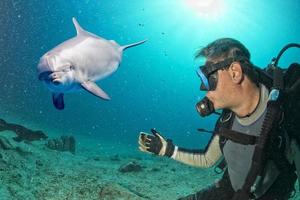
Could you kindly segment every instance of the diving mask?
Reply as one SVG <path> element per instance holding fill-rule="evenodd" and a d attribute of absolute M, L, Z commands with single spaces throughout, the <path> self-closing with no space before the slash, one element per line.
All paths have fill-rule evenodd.
<path fill-rule="evenodd" d="M 240 61 L 242 59 L 236 58 L 229 58 L 222 61 L 216 63 L 210 62 L 206 62 L 205 65 L 200 66 L 197 71 L 197 74 L 201 80 L 202 83 L 200 87 L 200 90 L 205 91 L 212 91 L 216 89 L 218 80 L 218 76 L 217 71 L 221 69 L 224 69 L 231 65 L 232 63 L 236 61 Z"/>

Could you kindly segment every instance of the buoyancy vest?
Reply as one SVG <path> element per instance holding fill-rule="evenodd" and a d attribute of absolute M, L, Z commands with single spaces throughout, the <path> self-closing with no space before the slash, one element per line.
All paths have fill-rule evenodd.
<path fill-rule="evenodd" d="M 252 163 L 252 159 L 255 147 L 255 144 L 249 144 L 245 145 L 231 140 L 229 140 L 224 144 L 223 151 L 224 157 L 227 163 L 229 176 L 233 189 L 237 191 L 242 188 Z M 231 130 L 243 133 L 246 135 L 258 137 L 265 117 L 266 111 L 266 106 L 268 98 L 268 90 L 264 85 L 260 85 L 260 100 L 256 110 L 251 116 L 244 118 L 239 118 L 236 116 L 234 117 L 232 126 Z M 257 190 L 253 192 L 257 198 L 264 194 L 276 179 L 279 173 L 279 171 L 275 165 L 273 161 L 269 161 L 266 165 L 261 183 L 256 189 Z"/>
<path fill-rule="evenodd" d="M 260 141 L 263 134 L 259 135 L 259 133 L 249 134 L 245 134 L 246 131 L 242 132 L 244 127 L 238 125 L 235 115 L 230 111 L 224 110 L 221 116 L 218 120 L 216 127 L 215 132 L 220 135 L 220 145 L 226 161 L 233 188 L 237 191 L 237 195 L 236 199 L 243 198 L 247 199 L 261 196 L 273 183 L 280 171 L 284 171 L 288 168 L 293 170 L 294 168 L 287 160 L 285 154 L 286 144 L 288 139 L 282 125 L 283 123 L 282 117 L 283 115 L 281 111 L 269 113 L 268 119 L 272 116 L 276 117 L 272 120 L 270 119 L 263 123 L 267 110 L 265 110 L 261 117 L 248 130 L 259 130 L 261 126 L 269 126 L 268 131 L 261 131 L 269 133 L 267 138 L 266 136 L 263 146 Z M 234 174 L 239 167 L 244 168 L 242 174 Z M 259 147 L 261 149 L 260 153 L 255 153 Z M 237 158 L 242 158 L 247 160 L 234 160 Z M 236 166 L 243 162 L 245 166 Z M 273 121 L 269 125 L 268 121 Z M 273 179 L 270 175 L 274 175 Z M 272 170 L 274 174 L 270 173 Z M 242 176 L 236 179 L 240 175 Z"/>

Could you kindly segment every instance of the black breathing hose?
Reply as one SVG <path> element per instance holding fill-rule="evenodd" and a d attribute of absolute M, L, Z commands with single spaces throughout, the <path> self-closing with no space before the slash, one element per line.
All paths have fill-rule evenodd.
<path fill-rule="evenodd" d="M 288 44 L 284 47 L 282 49 L 279 53 L 275 59 L 274 66 L 277 67 L 278 65 L 278 63 L 283 53 L 288 49 L 294 47 L 300 48 L 300 44 L 295 43 L 292 43 Z"/>

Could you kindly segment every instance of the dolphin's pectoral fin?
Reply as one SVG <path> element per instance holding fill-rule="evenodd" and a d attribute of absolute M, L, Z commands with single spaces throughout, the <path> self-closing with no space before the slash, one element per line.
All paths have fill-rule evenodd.
<path fill-rule="evenodd" d="M 110 97 L 98 86 L 93 82 L 91 81 L 86 81 L 82 83 L 81 82 L 81 86 L 86 90 L 96 96 L 106 100 L 110 100 Z"/>
<path fill-rule="evenodd" d="M 64 104 L 63 93 L 52 93 L 52 96 L 53 104 L 56 108 L 60 110 L 64 109 Z"/>

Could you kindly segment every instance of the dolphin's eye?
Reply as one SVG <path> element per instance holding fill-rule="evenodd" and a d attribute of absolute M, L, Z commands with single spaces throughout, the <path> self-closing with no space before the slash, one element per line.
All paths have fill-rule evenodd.
<path fill-rule="evenodd" d="M 73 66 L 69 66 L 62 69 L 62 71 L 66 73 L 69 72 L 74 69 Z"/>
<path fill-rule="evenodd" d="M 67 67 L 66 67 L 61 71 L 65 72 L 69 72 L 75 69 L 76 68 L 72 65 L 71 65 Z"/>

